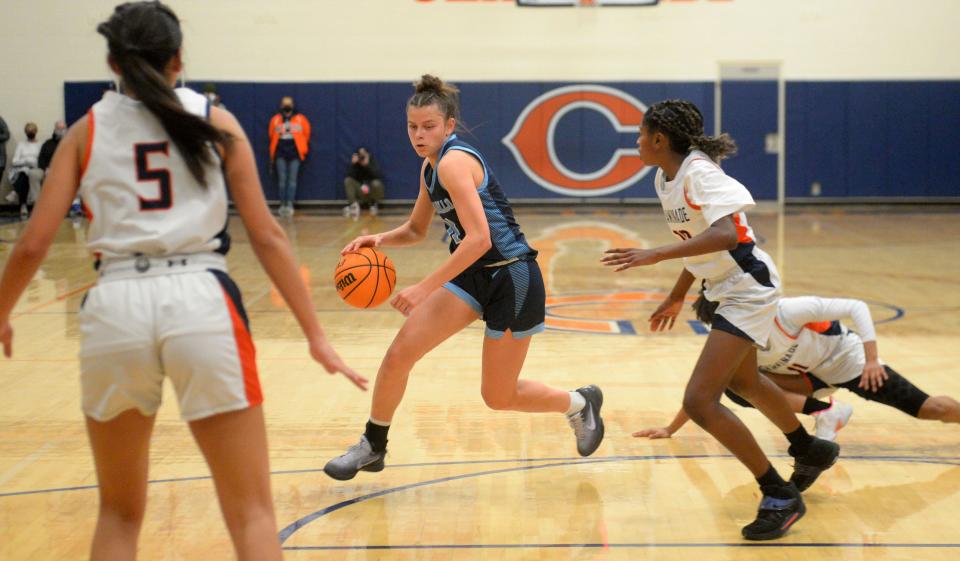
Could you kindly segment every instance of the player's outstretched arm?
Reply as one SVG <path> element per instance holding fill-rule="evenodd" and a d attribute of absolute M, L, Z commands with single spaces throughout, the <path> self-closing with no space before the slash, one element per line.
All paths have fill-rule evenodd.
<path fill-rule="evenodd" d="M 711 224 L 709 228 L 687 240 L 650 249 L 630 248 L 616 248 L 607 250 L 601 261 L 605 266 L 612 266 L 618 272 L 634 267 L 652 265 L 664 260 L 702 255 L 735 249 L 738 242 L 736 227 L 730 214 Z"/>
<path fill-rule="evenodd" d="M 289 240 L 268 209 L 256 169 L 253 153 L 246 135 L 233 115 L 222 109 L 214 107 L 211 111 L 211 122 L 218 128 L 230 134 L 233 140 L 223 148 L 226 174 L 232 197 L 249 236 L 252 248 L 271 280 L 290 307 L 309 343 L 311 356 L 320 363 L 328 373 L 341 373 L 362 390 L 366 390 L 368 381 L 344 363 L 327 341 L 316 317 L 311 297 L 300 276 Z"/>

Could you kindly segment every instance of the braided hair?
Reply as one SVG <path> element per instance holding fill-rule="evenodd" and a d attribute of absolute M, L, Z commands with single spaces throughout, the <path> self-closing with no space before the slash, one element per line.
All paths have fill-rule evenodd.
<path fill-rule="evenodd" d="M 166 66 L 178 52 L 182 43 L 182 34 L 178 18 L 170 8 L 159 1 L 149 2 L 125 2 L 117 6 L 109 19 L 97 26 L 97 32 L 106 37 L 110 56 L 119 69 L 124 83 L 150 111 L 157 117 L 179 151 L 192 175 L 199 183 L 206 185 L 203 164 L 215 163 L 208 143 L 226 145 L 230 140 L 230 136 L 211 125 L 208 121 L 186 111 L 165 77 Z"/>
<path fill-rule="evenodd" d="M 408 101 L 407 107 L 423 107 L 436 104 L 446 119 L 453 118 L 459 123 L 460 117 L 459 89 L 455 86 L 445 82 L 439 78 L 429 74 L 424 74 L 419 81 L 414 84 L 415 92 Z"/>
<path fill-rule="evenodd" d="M 668 138 L 673 151 L 684 155 L 695 149 L 703 151 L 715 162 L 736 153 L 737 149 L 735 142 L 726 132 L 716 136 L 708 136 L 704 134 L 703 115 L 694 104 L 685 100 L 673 99 L 656 103 L 648 108 L 644 116 L 643 124 L 652 132 L 660 132 Z"/>

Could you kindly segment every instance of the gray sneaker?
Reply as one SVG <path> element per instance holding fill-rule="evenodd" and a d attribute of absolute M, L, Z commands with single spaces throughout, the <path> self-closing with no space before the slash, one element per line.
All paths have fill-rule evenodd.
<path fill-rule="evenodd" d="M 600 445 L 604 436 L 604 425 L 600 413 L 603 401 L 603 394 L 598 386 L 590 385 L 575 390 L 585 397 L 586 405 L 580 412 L 568 417 L 568 421 L 576 436 L 577 448 L 580 455 L 585 457 L 591 455 Z"/>
<path fill-rule="evenodd" d="M 350 447 L 346 453 L 328 462 L 324 468 L 324 472 L 333 479 L 344 481 L 354 478 L 359 471 L 380 472 L 385 468 L 384 460 L 386 452 L 375 453 L 366 437 L 362 436 L 358 443 Z"/>

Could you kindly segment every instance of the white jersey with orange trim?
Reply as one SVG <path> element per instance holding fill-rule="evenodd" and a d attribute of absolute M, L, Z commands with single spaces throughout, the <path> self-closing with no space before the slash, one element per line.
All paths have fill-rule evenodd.
<path fill-rule="evenodd" d="M 772 263 L 755 245 L 755 237 L 744 212 L 756 205 L 748 190 L 739 182 L 725 174 L 720 167 L 701 151 L 694 150 L 684 160 L 675 177 L 668 181 L 662 169 L 658 169 L 655 180 L 656 191 L 662 205 L 667 224 L 673 235 L 682 240 L 688 240 L 704 231 L 721 218 L 732 215 L 737 229 L 739 244 L 737 249 L 683 258 L 685 268 L 696 277 L 709 279 L 718 278 L 739 265 L 747 273 L 757 259 Z"/>
<path fill-rule="evenodd" d="M 758 364 L 761 370 L 777 374 L 802 375 L 809 372 L 828 384 L 837 385 L 854 379 L 862 373 L 865 362 L 863 342 L 875 340 L 875 332 L 868 306 L 860 300 L 808 297 L 780 298 L 774 322 L 776 327 L 770 333 L 767 346 L 758 350 Z M 853 319 L 859 335 L 841 324 L 839 320 L 848 317 Z"/>
<path fill-rule="evenodd" d="M 90 219 L 87 247 L 93 252 L 107 258 L 125 257 L 140 254 L 152 256 L 206 252 L 226 252 L 229 246 L 226 230 L 228 205 L 225 183 L 218 154 L 212 155 L 210 163 L 204 164 L 206 187 L 195 180 L 178 150 L 158 119 L 140 101 L 114 92 L 109 92 L 88 111 L 89 132 L 86 159 L 83 168 L 79 191 Z M 209 106 L 207 98 L 187 88 L 179 88 L 174 91 L 186 110 L 204 118 L 208 116 Z"/>

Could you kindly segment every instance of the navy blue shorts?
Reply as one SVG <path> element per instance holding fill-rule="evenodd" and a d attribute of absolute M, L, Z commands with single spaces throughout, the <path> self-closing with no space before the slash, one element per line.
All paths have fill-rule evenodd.
<path fill-rule="evenodd" d="M 522 338 L 544 331 L 545 305 L 545 287 L 540 269 L 536 261 L 519 261 L 499 267 L 488 267 L 466 271 L 445 284 L 445 288 L 463 300 L 479 314 L 486 323 L 486 336 L 495 339 L 500 339 L 509 328 L 514 338 Z"/>

